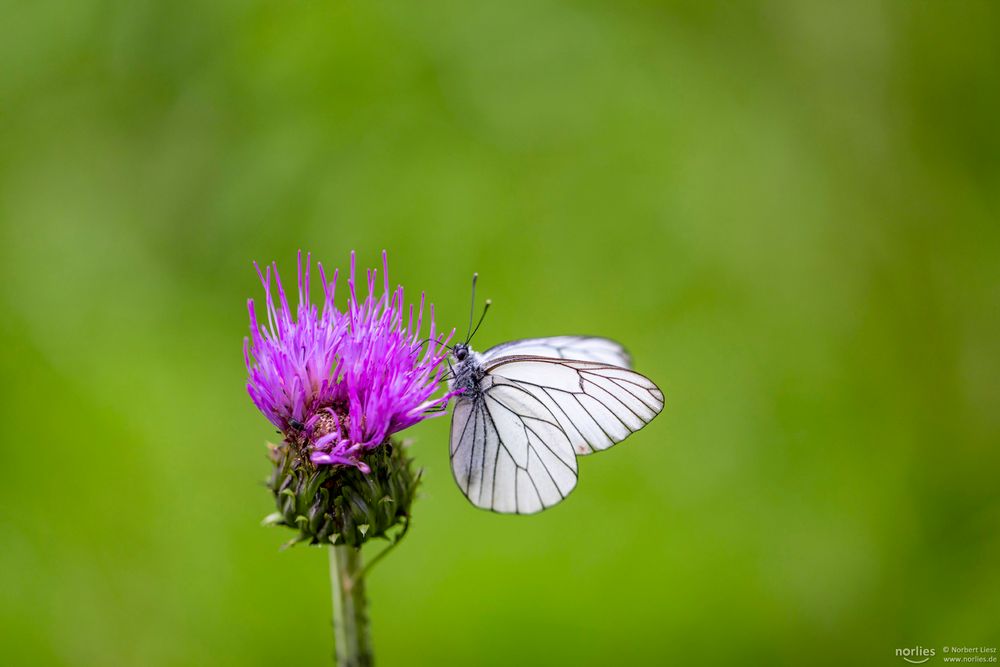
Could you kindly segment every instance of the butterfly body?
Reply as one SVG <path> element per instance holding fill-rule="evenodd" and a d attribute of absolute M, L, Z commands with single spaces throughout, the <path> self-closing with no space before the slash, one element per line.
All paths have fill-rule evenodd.
<path fill-rule="evenodd" d="M 455 359 L 454 369 L 454 377 L 450 384 L 450 388 L 454 391 L 461 391 L 463 396 L 471 397 L 480 391 L 479 386 L 485 374 L 482 355 L 472 350 L 467 344 L 459 343 L 453 348 L 453 355 Z"/>
<path fill-rule="evenodd" d="M 663 408 L 663 395 L 653 382 L 631 370 L 631 358 L 621 345 L 606 338 L 582 336 L 559 336 L 547 338 L 526 339 L 498 345 L 480 354 L 463 343 L 454 346 L 451 389 L 458 392 L 453 412 L 450 453 L 454 478 L 465 495 L 475 506 L 502 513 L 531 514 L 560 502 L 575 487 L 577 479 L 577 457 L 608 448 L 644 426 Z"/>

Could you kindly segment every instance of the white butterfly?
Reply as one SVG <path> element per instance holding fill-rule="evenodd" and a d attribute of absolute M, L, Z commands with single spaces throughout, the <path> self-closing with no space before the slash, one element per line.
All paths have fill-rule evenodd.
<path fill-rule="evenodd" d="M 466 342 L 454 345 L 451 391 L 459 391 L 453 410 L 450 441 L 451 468 L 460 489 L 475 506 L 503 513 L 532 514 L 559 503 L 577 485 L 577 456 L 607 449 L 645 426 L 664 408 L 661 389 L 644 376 L 631 370 L 630 356 L 620 344 L 601 337 L 559 336 L 515 341 L 498 345 L 481 354 L 472 350 Z"/>

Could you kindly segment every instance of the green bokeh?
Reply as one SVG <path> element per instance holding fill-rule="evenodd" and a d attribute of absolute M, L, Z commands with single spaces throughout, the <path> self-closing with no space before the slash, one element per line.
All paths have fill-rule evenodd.
<path fill-rule="evenodd" d="M 520 336 L 583 332 L 620 338 L 667 395 L 666 413 L 619 448 L 582 460 L 579 487 L 563 505 L 532 518 L 499 516 L 472 509 L 450 479 L 444 418 L 409 430 L 426 478 L 411 533 L 369 582 L 374 639 L 381 665 L 896 664 L 899 646 L 1000 645 L 1000 49 L 1000 6 L 989 2 L 807 3 L 502 2 L 6 2 L 0 3 L 0 353 L 3 474 L 0 509 L 0 661 L 14 665 L 300 665 L 328 663 L 331 650 L 326 555 L 316 548 L 277 549 L 289 535 L 257 525 L 270 510 L 264 442 L 274 434 L 244 392 L 245 298 L 262 294 L 249 261 L 275 259 L 289 273 L 297 248 L 311 249 L 328 265 L 344 265 L 352 248 L 367 265 L 388 249 L 393 279 L 435 301 L 440 324 L 465 328 L 471 272 L 495 306 L 476 340 L 479 348 Z"/>

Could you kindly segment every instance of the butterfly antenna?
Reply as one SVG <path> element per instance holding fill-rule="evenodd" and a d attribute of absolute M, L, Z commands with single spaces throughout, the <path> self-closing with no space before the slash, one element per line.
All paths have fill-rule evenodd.
<path fill-rule="evenodd" d="M 474 317 L 475 297 L 476 285 L 478 277 L 478 273 L 477 272 L 473 274 L 472 283 L 472 290 L 470 308 L 469 326 L 467 330 L 467 336 L 465 340 L 466 345 L 471 340 L 472 328 L 472 324 Z"/>
<path fill-rule="evenodd" d="M 472 331 L 469 337 L 469 341 L 473 337 L 478 330 L 482 323 L 488 310 L 492 303 L 490 299 L 487 299 L 485 303 L 483 311 L 479 321 L 476 326 Z"/>

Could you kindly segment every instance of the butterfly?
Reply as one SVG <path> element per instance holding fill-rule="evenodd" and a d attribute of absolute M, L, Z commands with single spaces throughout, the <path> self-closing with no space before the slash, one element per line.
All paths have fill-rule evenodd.
<path fill-rule="evenodd" d="M 453 346 L 449 388 L 455 394 L 450 437 L 451 470 L 459 487 L 472 505 L 501 513 L 533 514 L 561 502 L 577 484 L 577 457 L 610 448 L 650 422 L 664 407 L 664 395 L 654 382 L 631 369 L 631 357 L 621 344 L 606 338 L 586 336 L 560 336 L 514 340 L 478 353 L 468 346 L 491 304 L 488 300 L 475 330 L 470 326 L 466 341 Z M 476 281 L 473 277 L 473 309 Z"/>

